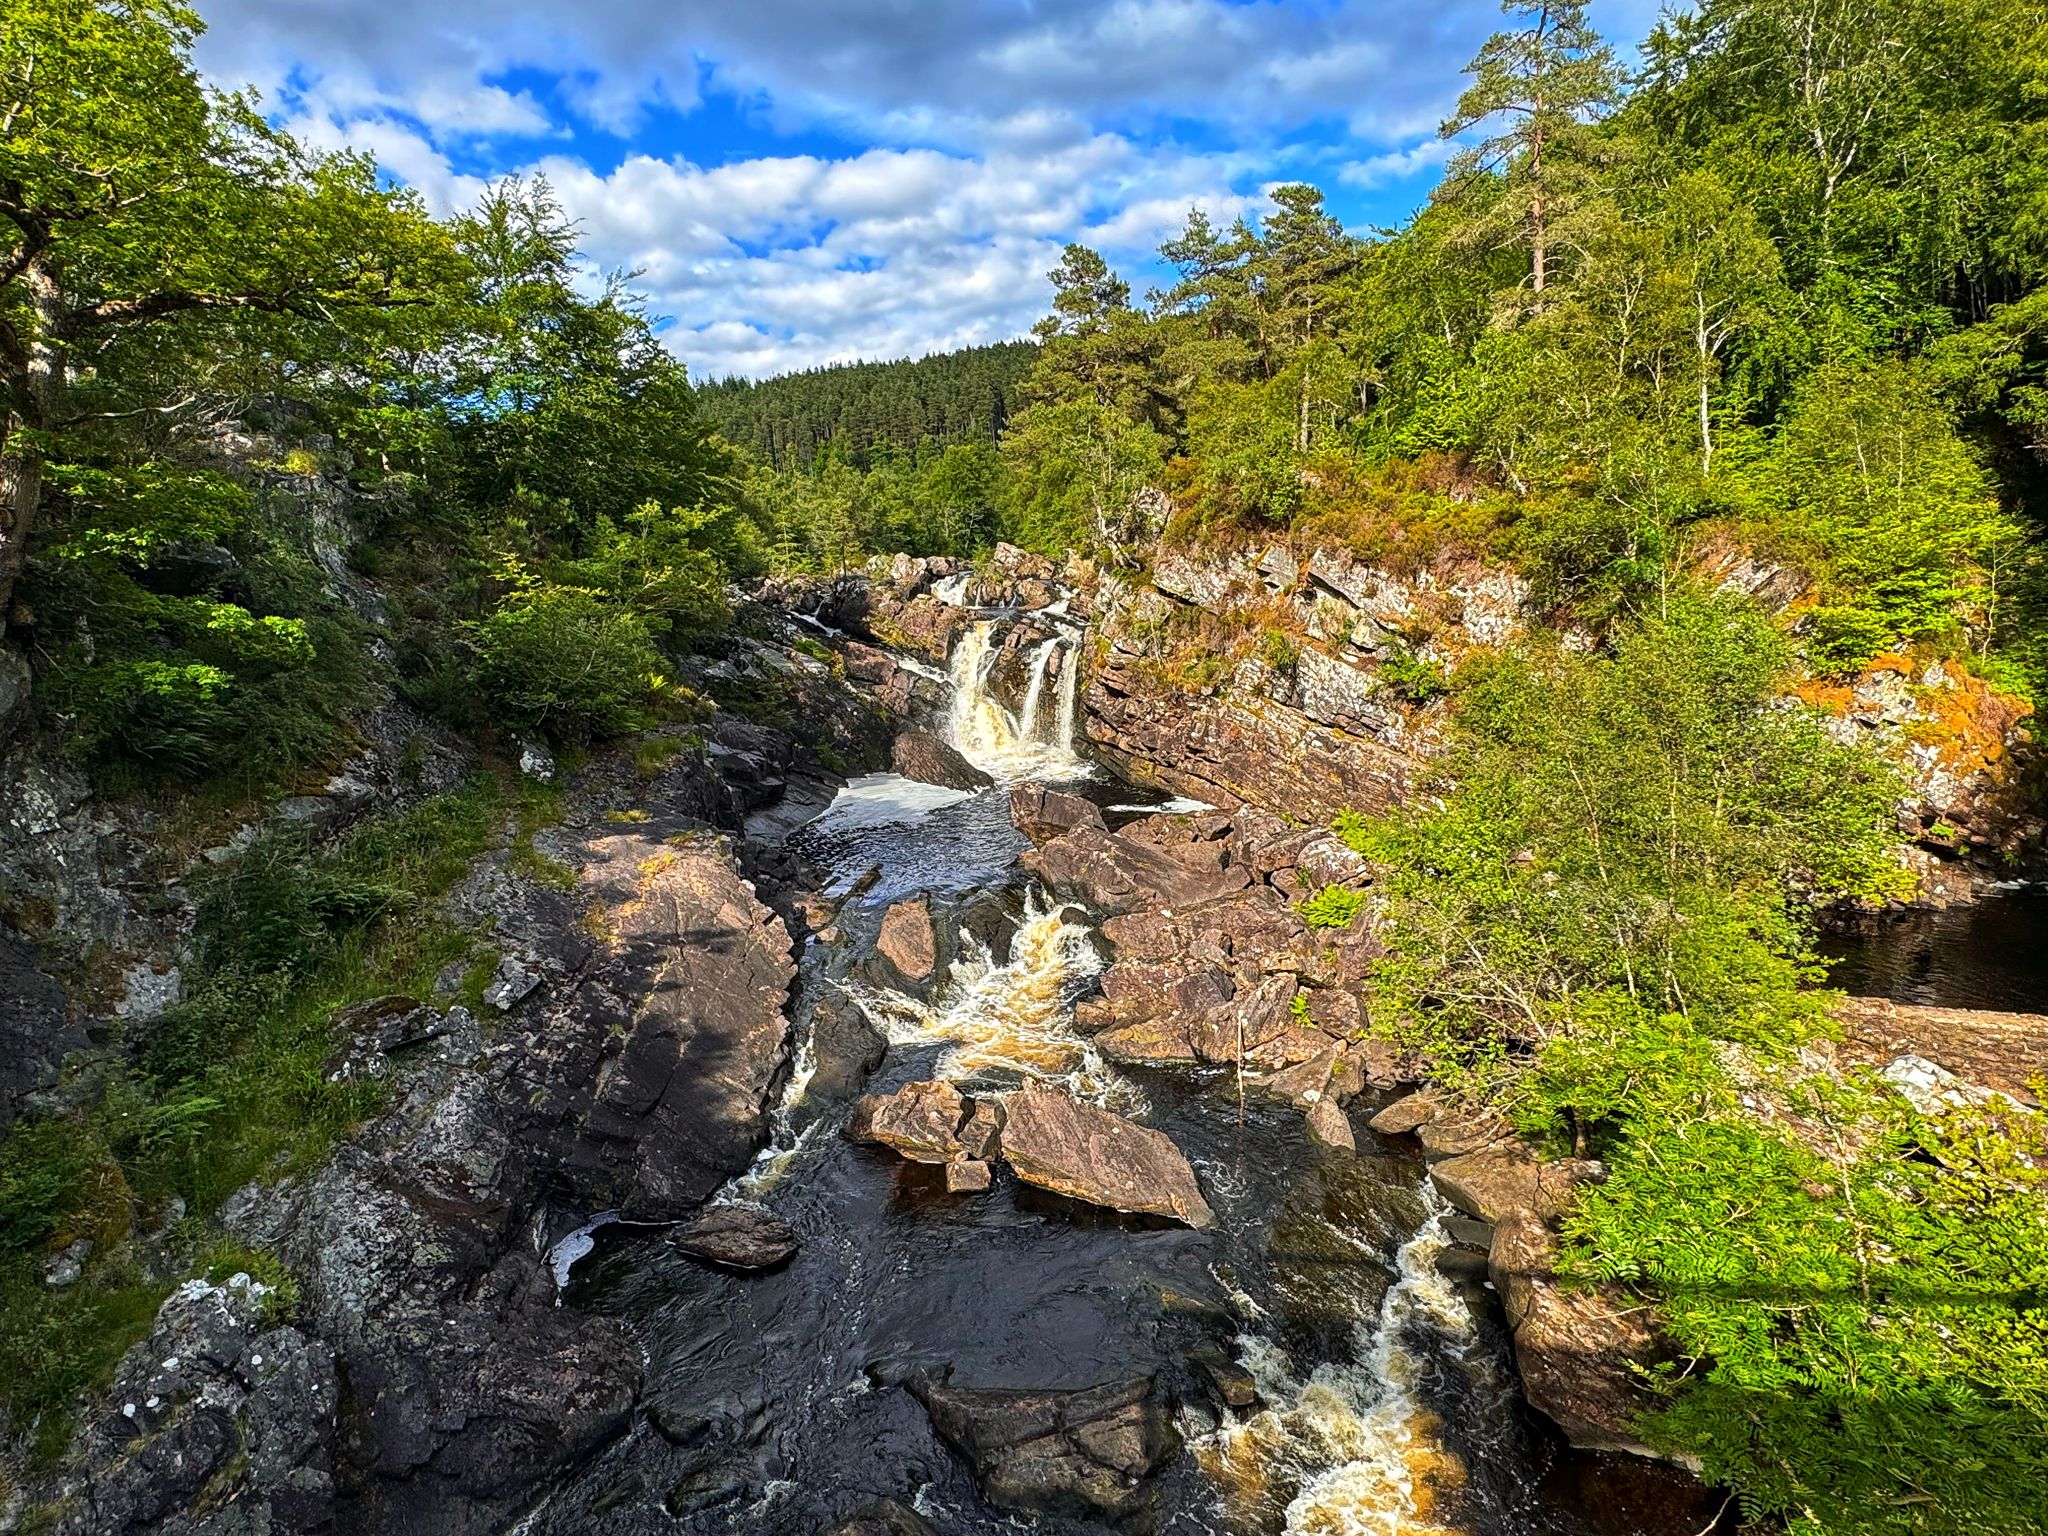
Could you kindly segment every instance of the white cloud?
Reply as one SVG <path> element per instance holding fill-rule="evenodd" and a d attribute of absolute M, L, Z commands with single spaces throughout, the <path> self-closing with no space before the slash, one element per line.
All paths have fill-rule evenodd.
<path fill-rule="evenodd" d="M 211 26 L 199 45 L 202 67 L 224 84 L 256 83 L 309 143 L 366 149 L 443 213 L 472 203 L 484 184 L 476 171 L 544 170 L 581 226 L 594 268 L 639 270 L 659 312 L 677 317 L 668 341 L 700 373 L 758 373 L 852 357 L 894 356 L 1018 335 L 1045 309 L 1047 272 L 1065 241 L 1083 238 L 1126 266 L 1143 262 L 1197 202 L 1219 223 L 1255 208 L 1258 186 L 1335 167 L 1342 184 L 1368 190 L 1432 169 L 1445 153 L 1428 135 L 1457 93 L 1461 66 L 1501 20 L 1494 0 L 657 0 L 277 0 L 198 0 Z M 822 127 L 867 150 L 834 157 L 765 154 L 707 165 L 649 150 L 643 136 L 662 113 L 688 118 L 709 93 L 731 94 L 772 131 Z M 1596 11 L 1639 36 L 1658 0 L 1596 0 Z M 588 163 L 592 134 L 618 135 L 626 152 L 607 172 Z M 562 147 L 533 161 L 533 143 L 552 139 Z"/>

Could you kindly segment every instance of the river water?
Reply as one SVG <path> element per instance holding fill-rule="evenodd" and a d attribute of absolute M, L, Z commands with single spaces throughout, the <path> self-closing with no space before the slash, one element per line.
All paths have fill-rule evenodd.
<path fill-rule="evenodd" d="M 948 1196 L 937 1172 L 841 1137 L 846 1106 L 813 1097 L 809 1041 L 801 1049 L 769 1148 L 720 1198 L 755 1204 L 796 1228 L 803 1246 L 780 1272 L 736 1275 L 691 1262 L 655 1232 L 606 1229 L 573 1273 L 567 1300 L 629 1321 L 646 1348 L 648 1395 L 668 1420 L 703 1419 L 702 1436 L 680 1448 L 645 1422 L 572 1480 L 523 1528 L 533 1533 L 800 1533 L 819 1536 L 877 1494 L 916 1508 L 945 1536 L 1036 1530 L 1060 1535 L 1109 1527 L 1008 1515 L 988 1505 L 901 1383 L 915 1370 L 952 1371 L 956 1386 L 1072 1389 L 1155 1372 L 1189 1447 L 1160 1477 L 1156 1529 L 1181 1536 L 1676 1536 L 1711 1523 L 1696 1490 L 1657 1468 L 1569 1453 L 1522 1408 L 1487 1293 L 1444 1280 L 1432 1262 L 1445 1240 L 1419 1164 L 1381 1151 L 1367 1135 L 1355 1157 L 1311 1145 L 1297 1113 L 1253 1103 L 1241 1119 L 1236 1094 L 1199 1072 L 1151 1073 L 1108 1066 L 1072 1028 L 1073 1007 L 1105 960 L 1088 920 L 1021 878 L 1004 784 L 967 796 L 882 775 L 856 783 L 791 840 L 850 897 L 839 926 L 869 933 L 888 903 L 921 890 L 953 911 L 983 910 L 961 944 L 947 982 L 924 1000 L 862 981 L 840 945 L 808 946 L 795 1016 L 829 990 L 858 1006 L 891 1043 L 872 1092 L 939 1075 L 975 1092 L 1041 1077 L 1166 1132 L 1192 1161 L 1219 1221 L 1206 1233 L 1120 1218 L 1018 1186 L 1004 1171 L 987 1194 Z M 951 739 L 1000 780 L 1058 782 L 1103 804 L 1113 825 L 1163 803 L 1083 762 L 1072 746 L 1077 633 L 1032 660 L 1032 693 L 1013 714 L 984 687 L 1001 617 L 990 614 L 964 633 L 953 654 Z M 1203 1361 L 1236 1361 L 1258 1384 L 1259 1406 L 1227 1414 L 1203 1390 Z"/>

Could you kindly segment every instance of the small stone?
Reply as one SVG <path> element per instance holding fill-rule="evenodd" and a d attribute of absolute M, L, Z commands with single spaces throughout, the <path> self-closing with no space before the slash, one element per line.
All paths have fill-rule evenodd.
<path fill-rule="evenodd" d="M 670 1233 L 673 1245 L 690 1256 L 729 1268 L 753 1271 L 770 1269 L 788 1261 L 800 1247 L 795 1229 L 773 1217 L 741 1206 L 712 1205 Z"/>
<path fill-rule="evenodd" d="M 708 1438 L 713 1426 L 711 1420 L 703 1416 L 686 1412 L 657 1397 L 645 1406 L 649 1423 L 668 1443 L 682 1448 L 695 1445 Z"/>
<path fill-rule="evenodd" d="M 1219 1403 L 1228 1408 L 1241 1410 L 1253 1406 L 1259 1400 L 1256 1384 L 1250 1373 L 1234 1362 L 1204 1358 L 1199 1364 L 1211 1390 Z"/>
<path fill-rule="evenodd" d="M 959 1159 L 945 1164 L 945 1182 L 948 1193 L 965 1193 L 986 1191 L 992 1184 L 992 1169 L 988 1162 L 977 1159 Z"/>
<path fill-rule="evenodd" d="M 82 1276 L 85 1263 L 93 1250 L 91 1238 L 81 1237 L 73 1242 L 45 1265 L 44 1276 L 46 1285 L 53 1289 L 63 1289 L 75 1284 Z"/>

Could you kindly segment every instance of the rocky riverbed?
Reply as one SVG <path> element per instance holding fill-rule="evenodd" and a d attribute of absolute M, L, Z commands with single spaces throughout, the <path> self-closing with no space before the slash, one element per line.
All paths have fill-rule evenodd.
<path fill-rule="evenodd" d="M 829 665 L 772 638 L 715 665 L 772 674 L 803 691 L 805 724 L 714 720 L 700 750 L 583 768 L 532 858 L 485 857 L 449 898 L 449 913 L 499 957 L 480 1009 L 436 997 L 382 999 L 341 1014 L 330 1073 L 385 1082 L 387 1106 L 327 1163 L 248 1186 L 221 1213 L 230 1234 L 281 1259 L 300 1289 L 291 1306 L 249 1273 L 180 1286 L 89 1414 L 68 1462 L 37 1491 L 62 1532 L 885 1532 L 1102 1531 L 1652 1536 L 1710 1527 L 1718 1499 L 1644 1453 L 1632 1430 L 1659 1341 L 1628 1298 L 1557 1281 L 1555 1222 L 1598 1165 L 1540 1158 L 1501 1123 L 1460 1110 L 1362 1027 L 1360 987 L 1375 954 L 1367 870 L 1322 824 L 1337 807 L 1399 799 L 1433 751 L 1434 706 L 1390 695 L 1370 666 L 1425 608 L 1476 644 L 1510 633 L 1525 594 L 1471 571 L 1403 588 L 1355 565 L 1274 555 L 1219 571 L 1165 564 L 1139 594 L 1007 551 L 981 571 L 929 560 L 767 594 L 832 648 Z M 1264 681 L 1241 666 L 1227 687 L 1174 702 L 1142 615 L 1162 602 L 1222 608 L 1254 587 L 1309 593 L 1314 645 Z M 1849 1010 L 1843 1053 L 1978 1079 L 2044 1042 L 2038 1017 L 1955 1013 L 1937 995 Z M 7 1108 L 48 1090 L 79 1026 L 30 946 L 6 939 Z M 108 933 L 134 923 L 110 874 L 96 885 L 26 860 L 19 869 Z M 137 840 L 51 802 L 43 819 L 80 849 Z M 1351 923 L 1312 931 L 1295 903 L 1331 887 L 1360 893 Z M 835 741 L 852 782 L 821 768 L 805 733 Z"/>

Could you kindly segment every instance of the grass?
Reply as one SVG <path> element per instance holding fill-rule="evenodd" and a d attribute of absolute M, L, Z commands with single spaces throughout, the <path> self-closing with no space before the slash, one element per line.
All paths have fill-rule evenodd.
<path fill-rule="evenodd" d="M 100 1065 L 97 1080 L 74 1084 L 77 1111 L 19 1121 L 0 1148 L 0 1404 L 39 1462 L 58 1456 L 70 1438 L 72 1403 L 109 1375 L 123 1353 L 145 1334 L 171 1282 L 145 1274 L 130 1235 L 135 1228 L 164 1227 L 153 1238 L 199 1273 L 246 1271 L 272 1286 L 286 1308 L 297 1292 L 274 1258 L 224 1244 L 209 1218 L 244 1183 L 309 1169 L 384 1102 L 379 1084 L 327 1080 L 336 1008 L 393 992 L 425 997 L 443 966 L 472 957 L 471 939 L 440 914 L 438 903 L 480 852 L 508 836 L 532 857 L 531 834 L 559 812 L 560 792 L 481 774 L 460 788 L 354 832 L 330 853 L 317 854 L 295 835 L 272 835 L 210 880 L 201 898 L 187 1000 L 133 1033 L 126 1059 Z M 83 1236 L 94 1248 L 78 1283 L 52 1290 L 42 1275 L 49 1258 Z"/>

